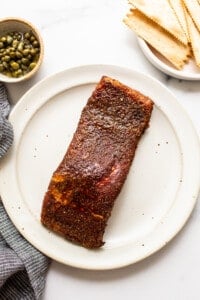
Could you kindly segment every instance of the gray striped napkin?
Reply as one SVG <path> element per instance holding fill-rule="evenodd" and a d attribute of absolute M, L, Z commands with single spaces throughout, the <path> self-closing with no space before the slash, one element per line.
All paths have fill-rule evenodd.
<path fill-rule="evenodd" d="M 5 87 L 1 82 L 0 84 L 0 159 L 6 153 L 12 144 L 13 138 L 13 132 L 12 127 L 8 120 L 7 119 L 8 116 L 10 111 L 10 104 L 9 104 L 7 91 Z"/>
<path fill-rule="evenodd" d="M 50 260 L 31 245 L 24 239 L 16 229 L 10 220 L 0 199 L 0 300 L 29 300 L 40 299 L 44 290 L 46 274 L 47 272 Z M 13 138 L 13 131 L 11 125 L 7 119 L 10 109 L 7 92 L 5 86 L 0 82 L 0 158 L 5 155 L 12 144 Z"/>

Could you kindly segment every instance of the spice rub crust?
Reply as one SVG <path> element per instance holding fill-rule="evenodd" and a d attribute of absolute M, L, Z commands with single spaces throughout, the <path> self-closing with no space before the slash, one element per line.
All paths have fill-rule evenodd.
<path fill-rule="evenodd" d="M 103 76 L 93 92 L 82 112 L 78 125 L 72 140 L 64 157 L 60 164 L 53 174 L 47 191 L 44 198 L 41 215 L 41 222 L 48 228 L 62 235 L 69 240 L 79 244 L 87 248 L 96 248 L 100 247 L 104 244 L 103 237 L 108 219 L 111 214 L 114 203 L 124 183 L 133 159 L 138 142 L 148 125 L 153 107 L 153 102 L 150 98 L 110 77 Z"/>

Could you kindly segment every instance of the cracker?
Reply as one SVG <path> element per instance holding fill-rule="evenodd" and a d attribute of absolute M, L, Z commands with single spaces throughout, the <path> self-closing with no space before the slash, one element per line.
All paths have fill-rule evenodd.
<path fill-rule="evenodd" d="M 166 31 L 162 27 L 157 25 L 150 19 L 143 14 L 137 9 L 132 9 L 130 13 L 126 17 L 123 22 L 132 29 L 137 35 L 143 39 L 160 53 L 178 69 L 182 69 L 184 65 L 188 60 L 190 55 L 190 50 L 189 46 L 185 46 Z"/>
<path fill-rule="evenodd" d="M 144 14 L 149 18 L 162 27 L 170 33 L 176 38 L 184 44 L 187 45 L 188 41 L 187 42 L 187 37 L 182 29 L 182 28 L 175 14 L 168 1 L 169 0 L 129 0 L 130 4 L 132 5 Z"/>
<path fill-rule="evenodd" d="M 187 25 L 184 9 L 184 5 L 182 1 L 183 0 L 168 0 L 169 2 L 169 3 L 174 11 L 175 14 L 180 24 L 180 25 L 186 36 L 189 43 L 189 35 Z"/>
<path fill-rule="evenodd" d="M 188 28 L 190 39 L 192 49 L 195 61 L 197 66 L 200 67 L 200 33 L 195 24 L 192 18 L 186 8 L 186 18 L 188 26 Z"/>
<path fill-rule="evenodd" d="M 199 31 L 200 31 L 200 5 L 198 0 L 183 0 L 184 3 L 190 14 L 190 16 L 191 16 Z"/>

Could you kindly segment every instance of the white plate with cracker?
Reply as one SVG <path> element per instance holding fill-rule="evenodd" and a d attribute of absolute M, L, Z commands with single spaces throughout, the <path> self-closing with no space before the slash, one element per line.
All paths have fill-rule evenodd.
<path fill-rule="evenodd" d="M 124 23 L 139 37 L 139 44 L 143 52 L 152 64 L 162 71 L 169 75 L 180 79 L 191 80 L 200 80 L 200 3 L 196 1 L 186 0 L 142 0 L 129 0 L 131 7 L 129 12 L 124 19 Z"/>
<path fill-rule="evenodd" d="M 188 116 L 170 91 L 164 86 L 153 78 L 132 70 L 116 66 L 102 65 L 89 65 L 66 70 L 51 76 L 38 83 L 25 94 L 11 112 L 10 120 L 14 128 L 15 136 L 13 147 L 1 161 L 0 172 L 0 183 L 1 197 L 7 212 L 20 233 L 32 244 L 42 252 L 53 259 L 65 264 L 80 268 L 101 270 L 119 268 L 137 262 L 154 253 L 167 244 L 181 229 L 189 217 L 196 202 L 200 184 L 200 154 L 198 137 Z M 104 237 L 105 245 L 97 250 L 89 250 L 77 245 L 73 244 L 42 226 L 40 219 L 41 209 L 44 195 L 53 172 L 63 157 L 75 131 L 82 109 L 103 74 L 112 77 L 152 98 L 155 104 L 149 126 L 139 143 L 134 160 L 125 183 L 117 199 L 106 229 Z"/>
<path fill-rule="evenodd" d="M 149 61 L 151 63 L 157 68 L 161 71 L 168 75 L 179 79 L 195 81 L 196 80 L 200 80 L 200 69 L 195 63 L 193 59 L 189 59 L 191 60 L 186 64 L 185 65 L 182 70 L 178 70 L 164 57 L 157 51 L 141 38 L 138 38 L 138 43 L 141 49 L 145 56 Z"/>

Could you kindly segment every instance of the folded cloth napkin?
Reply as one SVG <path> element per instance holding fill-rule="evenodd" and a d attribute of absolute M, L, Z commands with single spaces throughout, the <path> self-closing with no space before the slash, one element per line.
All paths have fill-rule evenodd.
<path fill-rule="evenodd" d="M 5 154 L 12 144 L 13 138 L 13 132 L 12 127 L 8 120 L 7 119 L 10 109 L 10 105 L 8 101 L 8 97 L 6 88 L 5 87 L 1 82 L 0 84 L 0 158 Z"/>
<path fill-rule="evenodd" d="M 12 223 L 7 214 L 0 199 L 0 300 L 25 300 L 40 299 L 44 289 L 46 275 L 50 260 L 26 241 L 20 234 Z M 10 109 L 7 92 L 5 86 L 0 82 L 0 158 L 4 155 L 11 146 L 13 139 L 13 131 L 11 125 L 7 119 Z"/>

